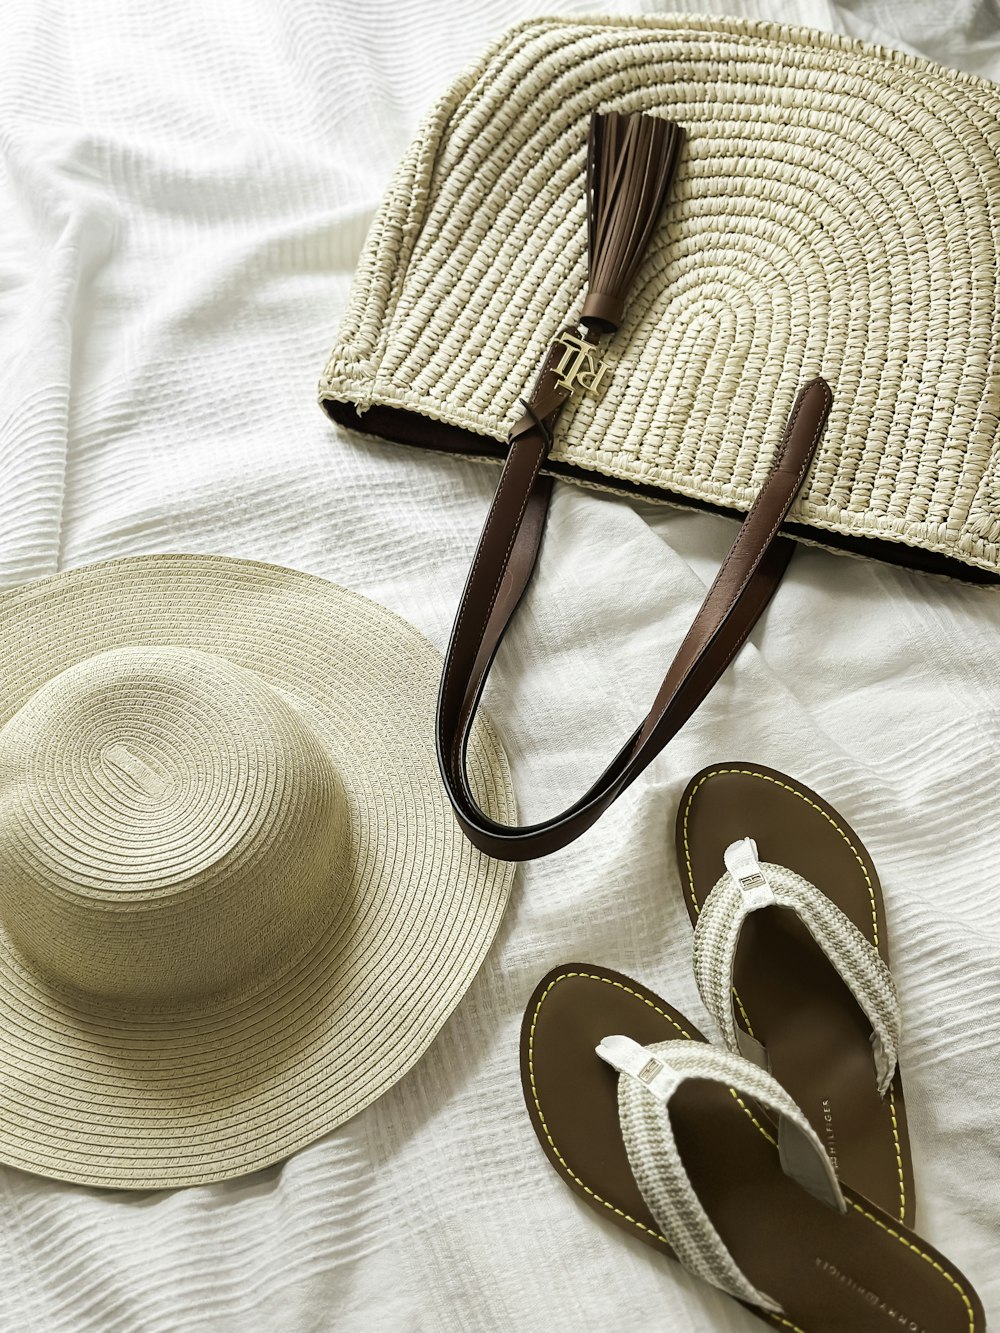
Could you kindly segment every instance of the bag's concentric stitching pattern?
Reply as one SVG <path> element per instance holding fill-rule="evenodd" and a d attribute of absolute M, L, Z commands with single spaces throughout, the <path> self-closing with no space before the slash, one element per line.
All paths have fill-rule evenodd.
<path fill-rule="evenodd" d="M 552 457 L 592 472 L 737 509 L 747 509 L 767 470 L 797 387 L 817 374 L 831 383 L 834 407 L 811 474 L 789 517 L 815 528 L 918 545 L 988 569 L 1000 569 L 1000 460 L 995 444 L 1000 403 L 997 256 L 1000 249 L 1000 97 L 996 86 L 913 57 L 827 34 L 745 20 L 540 20 L 513 29 L 437 106 L 402 164 L 370 233 L 341 330 L 320 385 L 320 399 L 393 406 L 503 440 L 554 336 L 579 311 L 586 280 L 585 155 L 592 110 L 650 111 L 680 122 L 687 134 L 670 197 L 629 301 L 624 325 L 608 345 L 615 369 L 602 398 L 574 397 L 562 413 Z"/>
<path fill-rule="evenodd" d="M 160 556 L 100 563 L 0 595 L 4 647 L 0 675 L 0 1162 L 94 1185 L 149 1187 L 200 1183 L 249 1171 L 286 1156 L 370 1104 L 417 1060 L 464 992 L 496 935 L 514 868 L 481 856 L 456 827 L 438 779 L 430 726 L 441 658 L 413 628 L 382 607 L 321 579 L 254 562 L 197 556 Z M 472 775 L 484 802 L 504 820 L 515 816 L 505 756 L 488 723 L 477 730 Z"/>

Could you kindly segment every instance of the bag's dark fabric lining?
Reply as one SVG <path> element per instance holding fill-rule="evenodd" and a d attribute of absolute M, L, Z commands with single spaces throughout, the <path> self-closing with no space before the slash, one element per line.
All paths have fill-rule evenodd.
<path fill-rule="evenodd" d="M 393 407 L 373 405 L 360 416 L 352 403 L 325 400 L 322 405 L 332 420 L 350 429 L 388 441 L 448 453 L 470 455 L 502 461 L 506 454 L 506 443 Z M 1000 576 L 949 556 L 882 539 L 844 535 L 786 521 L 782 530 L 794 539 L 882 561 L 892 565 L 945 576 L 980 585 L 997 585 Z M 611 477 L 553 459 L 542 470 L 554 476 L 648 499 L 698 509 L 736 519 L 742 516 L 733 510 L 654 487 Z"/>

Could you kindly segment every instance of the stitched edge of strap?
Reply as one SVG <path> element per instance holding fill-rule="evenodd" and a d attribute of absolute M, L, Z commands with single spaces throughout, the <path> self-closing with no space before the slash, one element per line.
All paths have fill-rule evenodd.
<path fill-rule="evenodd" d="M 655 1232 L 590 1188 L 572 1169 L 553 1138 L 538 1096 L 534 1062 L 534 1036 L 540 1012 L 547 997 L 557 985 L 566 980 L 580 977 L 613 986 L 632 995 L 671 1023 L 686 1039 L 697 1040 L 648 997 L 617 980 L 594 972 L 569 971 L 552 976 L 536 1003 L 528 1030 L 526 1060 L 531 1099 L 539 1127 L 554 1156 L 557 1170 L 597 1206 L 607 1210 L 623 1222 L 661 1244 L 671 1253 L 668 1239 L 659 1232 Z M 861 1216 L 923 1259 L 958 1293 L 967 1313 L 969 1333 L 975 1333 L 975 1309 L 965 1289 L 957 1279 L 943 1268 L 939 1262 L 914 1242 L 920 1237 L 902 1235 L 887 1225 L 853 1198 L 848 1197 L 847 1202 Z M 763 1137 L 774 1145 L 773 1136 L 753 1116 L 731 1088 L 733 1095 Z M 807 1333 L 800 1326 L 782 1317 L 766 1315 L 762 1317 L 795 1333 Z"/>
<path fill-rule="evenodd" d="M 470 679 L 457 708 L 453 697 L 455 656 L 461 654 L 473 664 L 480 659 L 484 637 L 520 528 L 520 523 L 545 454 L 544 441 L 537 437 L 526 485 L 505 552 L 495 576 L 487 610 L 472 644 L 463 644 L 466 613 L 485 550 L 502 509 L 499 500 L 520 462 L 523 444 L 515 445 L 507 459 L 467 582 L 448 649 L 438 703 L 437 740 L 439 766 L 451 803 L 466 834 L 482 852 L 508 859 L 526 859 L 560 849 L 585 831 L 655 756 L 701 702 L 730 661 L 765 606 L 773 587 L 766 589 L 763 599 L 748 604 L 748 624 L 734 623 L 734 617 L 766 555 L 809 464 L 830 408 L 830 388 L 818 377 L 800 389 L 774 464 L 674 659 L 647 718 L 584 796 L 557 816 L 533 825 L 509 828 L 495 823 L 480 809 L 472 796 L 465 767 L 466 743 L 489 667 L 478 682 Z M 765 539 L 752 547 L 748 568 L 735 592 L 730 594 L 715 626 L 692 651 L 692 636 L 710 614 L 729 563 L 743 553 L 763 505 L 776 502 L 776 516 Z M 818 389 L 822 397 L 815 405 L 817 421 L 795 478 L 781 470 L 804 403 Z M 720 638 L 731 632 L 734 641 L 719 655 Z M 503 641 L 504 624 L 489 659 Z M 534 563 L 534 553 L 524 575 L 525 585 Z M 689 662 L 684 662 L 686 650 L 694 652 Z"/>

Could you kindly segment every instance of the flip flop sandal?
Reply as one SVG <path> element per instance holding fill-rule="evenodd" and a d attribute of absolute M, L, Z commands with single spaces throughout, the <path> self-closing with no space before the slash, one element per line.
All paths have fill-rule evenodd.
<path fill-rule="evenodd" d="M 695 974 L 705 1006 L 716 1021 L 727 1045 L 767 1068 L 803 1110 L 833 1159 L 839 1178 L 907 1226 L 913 1226 L 915 1195 L 902 1085 L 897 1063 L 899 1008 L 889 962 L 884 906 L 878 877 L 868 852 L 845 819 L 818 795 L 792 777 L 760 765 L 733 762 L 705 768 L 692 779 L 682 796 L 677 817 L 677 851 L 688 911 L 695 926 Z"/>
<path fill-rule="evenodd" d="M 534 1130 L 556 1171 L 591 1208 L 740 1301 L 774 1326 L 795 1333 L 883 1333 L 890 1326 L 930 1333 L 979 1333 L 986 1325 L 980 1301 L 966 1278 L 938 1252 L 838 1180 L 829 1155 L 802 1112 L 772 1076 L 740 1055 L 709 1045 L 689 1021 L 660 998 L 617 972 L 570 963 L 549 973 L 537 986 L 524 1016 L 521 1044 L 522 1085 Z M 778 1126 L 773 1134 L 764 1107 Z"/>

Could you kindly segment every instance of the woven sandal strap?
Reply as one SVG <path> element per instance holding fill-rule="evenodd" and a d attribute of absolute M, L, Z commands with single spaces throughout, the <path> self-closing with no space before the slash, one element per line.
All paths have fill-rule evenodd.
<path fill-rule="evenodd" d="M 699 1199 L 678 1150 L 668 1109 L 672 1096 L 686 1079 L 709 1079 L 767 1106 L 779 1119 L 779 1157 L 786 1172 L 825 1203 L 841 1212 L 847 1209 L 831 1161 L 805 1117 L 786 1091 L 765 1071 L 734 1054 L 701 1042 L 672 1040 L 644 1046 L 623 1035 L 607 1036 L 597 1048 L 597 1054 L 619 1072 L 618 1101 L 623 1139 L 631 1169 L 643 1199 L 681 1263 L 704 1280 L 734 1296 L 779 1314 L 781 1305 L 755 1287 L 736 1262 Z"/>
<path fill-rule="evenodd" d="M 837 971 L 871 1024 L 874 1067 L 880 1096 L 888 1091 L 897 1065 L 901 1020 L 896 986 L 890 970 L 876 948 L 840 908 L 810 882 L 786 867 L 758 860 L 756 843 L 747 837 L 730 845 L 725 852 L 726 871 L 710 892 L 700 910 L 694 936 L 694 973 L 702 1000 L 714 1018 L 729 1048 L 754 1058 L 766 1059 L 766 1054 L 756 1041 L 749 1046 L 737 1025 L 733 1000 L 733 969 L 742 925 L 751 912 L 775 905 L 794 911 Z"/>

